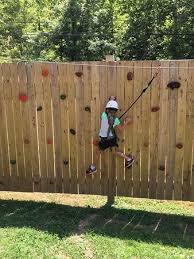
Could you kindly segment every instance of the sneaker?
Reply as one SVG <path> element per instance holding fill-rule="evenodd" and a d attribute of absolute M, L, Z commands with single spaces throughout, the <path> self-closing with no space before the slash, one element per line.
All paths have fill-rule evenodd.
<path fill-rule="evenodd" d="M 95 165 L 90 165 L 86 171 L 86 175 L 90 175 L 97 172 L 97 169 Z"/>
<path fill-rule="evenodd" d="M 125 160 L 125 166 L 126 168 L 130 168 L 135 161 L 134 157 L 130 155 L 128 155 L 128 159 Z"/>

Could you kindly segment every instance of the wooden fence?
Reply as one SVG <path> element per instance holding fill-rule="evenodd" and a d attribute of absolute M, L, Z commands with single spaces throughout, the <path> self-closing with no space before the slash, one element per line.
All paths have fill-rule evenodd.
<path fill-rule="evenodd" d="M 194 130 L 194 60 L 179 60 L 181 61 L 109 62 L 55 63 L 34 63 L 0 64 L 0 190 L 47 192 L 81 193 L 107 195 L 109 183 L 113 180 L 113 184 L 117 196 L 147 197 L 161 199 L 194 200 L 193 138 Z M 120 106 L 119 115 L 123 112 L 135 99 L 150 80 L 158 67 L 161 66 L 161 71 L 150 87 L 143 96 L 129 112 L 128 116 L 133 116 L 133 122 L 119 137 L 119 148 L 127 153 L 133 153 L 137 160 L 132 169 L 125 169 L 123 160 L 117 157 L 114 168 L 109 150 L 103 154 L 98 165 L 99 171 L 93 176 L 85 176 L 85 170 L 92 161 L 94 153 L 93 141 L 98 135 L 100 119 L 100 114 L 104 109 L 108 96 L 116 95 Z M 167 87 L 168 82 L 175 79 L 181 82 L 181 88 L 172 90 Z M 112 180 L 112 170 L 117 174 Z"/>

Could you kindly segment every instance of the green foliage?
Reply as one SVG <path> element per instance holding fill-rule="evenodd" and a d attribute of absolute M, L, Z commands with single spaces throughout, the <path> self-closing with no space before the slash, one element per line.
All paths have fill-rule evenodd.
<path fill-rule="evenodd" d="M 194 5 L 192 1 L 184 0 L 164 0 L 160 1 L 154 0 L 65 0 L 2 0 L 0 3 L 1 16 L 0 21 L 0 60 L 15 60 L 13 59 L 25 60 L 102 60 L 106 54 L 115 54 L 122 59 L 141 59 L 194 58 Z"/>

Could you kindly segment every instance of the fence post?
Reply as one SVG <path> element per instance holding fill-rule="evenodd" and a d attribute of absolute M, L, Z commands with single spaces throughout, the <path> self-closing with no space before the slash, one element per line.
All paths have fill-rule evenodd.
<path fill-rule="evenodd" d="M 111 205 L 113 204 L 115 200 L 116 188 L 116 158 L 114 154 L 115 148 L 111 148 L 111 149 L 109 153 L 109 171 L 108 188 L 108 193 L 107 202 L 110 206 Z"/>
<path fill-rule="evenodd" d="M 115 61 L 115 59 L 114 55 L 106 55 L 106 62 L 111 61 Z"/>
<path fill-rule="evenodd" d="M 116 186 L 116 181 L 115 183 L 116 177 L 116 157 L 115 159 L 114 154 L 115 148 L 111 148 L 110 152 L 109 153 L 109 171 L 108 188 L 108 193 L 107 202 L 110 206 L 111 205 L 113 204 L 115 200 Z M 106 62 L 113 61 L 115 61 L 115 59 L 114 55 L 106 55 Z"/>

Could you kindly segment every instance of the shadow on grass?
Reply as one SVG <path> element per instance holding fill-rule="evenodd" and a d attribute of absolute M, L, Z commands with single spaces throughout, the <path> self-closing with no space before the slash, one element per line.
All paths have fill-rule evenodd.
<path fill-rule="evenodd" d="M 177 215 L 171 215 L 128 209 L 122 209 L 106 206 L 98 209 L 87 207 L 74 207 L 65 205 L 61 205 L 53 203 L 26 201 L 0 200 L 0 228 L 17 227 L 28 227 L 58 235 L 61 238 L 77 234 L 81 234 L 85 232 L 100 235 L 119 238 L 122 239 L 129 239 L 151 243 L 158 242 L 165 245 L 178 246 L 186 248 L 194 248 L 194 217 L 189 217 Z"/>

